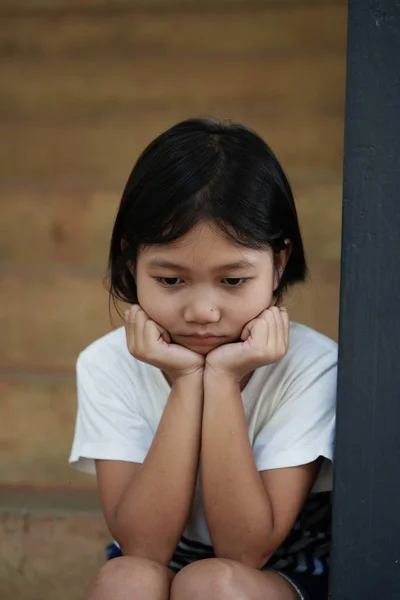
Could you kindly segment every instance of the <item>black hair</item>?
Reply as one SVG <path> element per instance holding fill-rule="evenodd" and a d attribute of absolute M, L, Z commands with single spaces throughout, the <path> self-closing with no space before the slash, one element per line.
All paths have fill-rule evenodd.
<path fill-rule="evenodd" d="M 270 248 L 275 255 L 285 247 L 284 238 L 291 240 L 291 254 L 275 294 L 276 302 L 280 302 L 288 286 L 306 279 L 307 269 L 302 240 L 292 190 L 280 164 L 268 144 L 256 133 L 242 124 L 205 119 L 189 119 L 175 125 L 160 135 L 148 145 L 136 162 L 125 186 L 113 229 L 108 264 L 108 289 L 113 300 L 119 299 L 132 304 L 137 302 L 136 284 L 129 267 L 135 264 L 139 249 L 145 245 L 166 244 L 175 241 L 201 222 L 212 222 L 230 238 L 241 245 L 257 249 Z"/>

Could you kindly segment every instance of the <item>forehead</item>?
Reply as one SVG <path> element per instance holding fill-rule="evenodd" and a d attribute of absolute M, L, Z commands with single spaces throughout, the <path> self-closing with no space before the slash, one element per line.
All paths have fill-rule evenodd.
<path fill-rule="evenodd" d="M 173 243 L 161 246 L 154 245 L 146 248 L 140 253 L 141 258 L 149 265 L 167 261 L 181 265 L 188 270 L 199 269 L 216 269 L 220 266 L 227 265 L 231 263 L 238 263 L 238 268 L 255 267 L 265 262 L 270 253 L 267 249 L 263 250 L 251 249 L 236 243 L 215 226 L 207 224 L 201 224 Z"/>

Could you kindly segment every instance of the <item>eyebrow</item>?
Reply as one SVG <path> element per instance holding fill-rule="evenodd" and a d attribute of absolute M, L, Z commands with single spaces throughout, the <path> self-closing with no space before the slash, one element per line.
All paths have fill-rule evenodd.
<path fill-rule="evenodd" d="M 223 271 L 230 271 L 244 269 L 248 269 L 255 268 L 255 265 L 246 259 L 242 259 L 234 262 L 221 265 L 212 270 L 216 272 Z M 148 266 L 152 268 L 171 269 L 183 272 L 188 272 L 190 269 L 182 265 L 175 263 L 162 259 L 154 259 L 148 262 Z"/>

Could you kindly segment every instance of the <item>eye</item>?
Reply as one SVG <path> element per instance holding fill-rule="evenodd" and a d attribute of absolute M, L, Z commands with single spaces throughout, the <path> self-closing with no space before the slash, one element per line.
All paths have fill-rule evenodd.
<path fill-rule="evenodd" d="M 247 278 L 226 278 L 222 281 L 225 282 L 226 282 L 227 286 L 230 287 L 239 287 L 243 285 L 249 281 L 249 279 Z"/>
<path fill-rule="evenodd" d="M 181 278 L 173 277 L 155 277 L 158 282 L 166 287 L 174 287 L 178 285 L 182 282 Z"/>

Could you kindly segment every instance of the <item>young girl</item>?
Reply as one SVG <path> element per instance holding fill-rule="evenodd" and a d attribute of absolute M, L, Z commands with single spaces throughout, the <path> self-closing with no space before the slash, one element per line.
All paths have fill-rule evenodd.
<path fill-rule="evenodd" d="M 78 356 L 77 368 L 79 410 L 70 462 L 76 468 L 96 473 L 105 519 L 115 542 L 109 549 L 109 558 L 90 588 L 88 600 L 299 600 L 326 600 L 328 593 L 331 469 L 334 433 L 337 349 L 334 342 L 306 326 L 291 323 L 281 300 L 287 287 L 306 278 L 306 262 L 291 188 L 273 152 L 257 134 L 242 125 L 191 119 L 178 124 L 155 139 L 141 154 L 126 184 L 112 235 L 109 264 L 111 295 L 128 303 L 124 326 L 95 341 Z"/>

